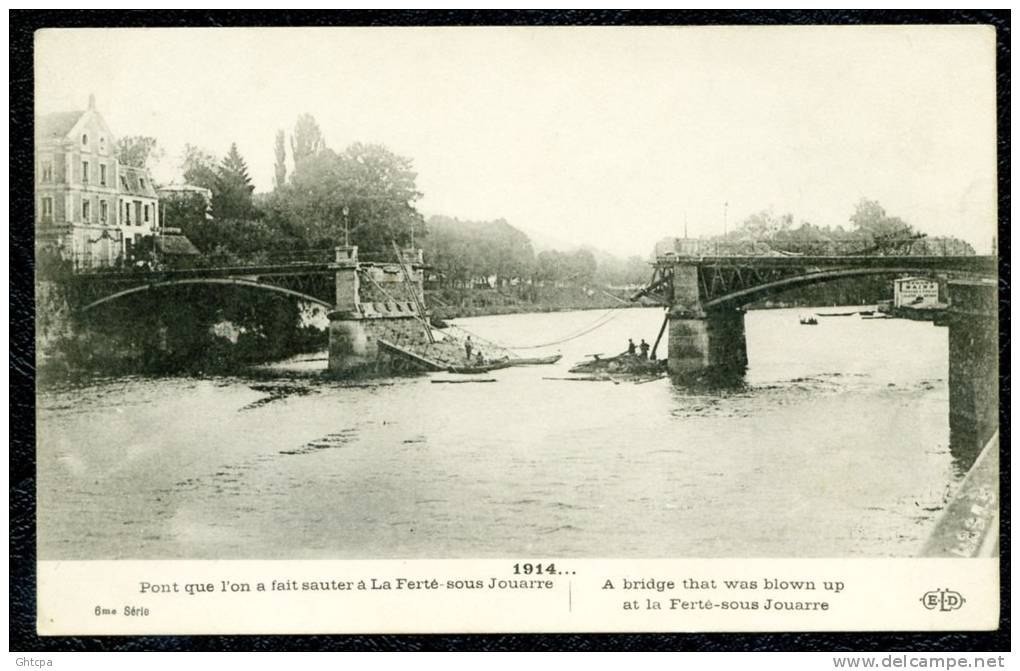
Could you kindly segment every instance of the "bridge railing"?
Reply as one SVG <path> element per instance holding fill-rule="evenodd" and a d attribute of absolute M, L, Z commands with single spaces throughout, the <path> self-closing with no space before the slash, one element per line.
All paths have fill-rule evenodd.
<path fill-rule="evenodd" d="M 80 253 L 76 254 L 62 253 L 58 265 L 63 273 L 79 275 L 141 274 L 168 271 L 197 271 L 219 269 L 267 268 L 277 266 L 323 265 L 335 262 L 335 247 L 326 248 L 293 250 L 277 250 L 257 253 L 241 257 L 233 254 L 206 254 L 199 256 L 176 257 L 157 254 L 137 255 L 131 259 L 121 255 L 111 259 L 98 258 L 95 254 Z M 383 264 L 396 262 L 391 254 L 359 255 L 360 262 Z"/>
<path fill-rule="evenodd" d="M 960 248 L 954 248 L 944 240 L 929 240 L 920 235 L 910 236 L 837 241 L 823 240 L 785 240 L 780 238 L 727 240 L 676 238 L 671 246 L 667 245 L 657 249 L 657 256 L 697 257 L 750 256 L 830 256 L 887 255 L 960 256 Z"/>

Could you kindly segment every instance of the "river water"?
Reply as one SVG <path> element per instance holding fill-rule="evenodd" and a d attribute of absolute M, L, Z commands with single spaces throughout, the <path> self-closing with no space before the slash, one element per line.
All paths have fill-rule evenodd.
<path fill-rule="evenodd" d="M 557 365 L 493 371 L 494 384 L 433 384 L 432 380 L 457 378 L 447 374 L 347 383 L 285 371 L 324 369 L 322 355 L 253 377 L 125 377 L 41 390 L 38 396 L 38 540 L 41 559 L 547 557 L 801 557 L 908 556 L 916 554 L 965 470 L 949 451 L 946 329 L 920 322 L 834 317 L 801 327 L 797 310 L 754 311 L 745 315 L 749 364 L 743 388 L 711 392 L 680 389 L 665 379 L 645 384 L 551 380 L 591 353 L 617 354 L 631 337 L 653 340 L 663 316 L 659 308 L 616 311 L 604 325 L 579 338 L 528 354 L 563 353 Z M 482 337 L 515 346 L 552 341 L 599 323 L 607 310 L 461 319 L 454 322 Z"/>

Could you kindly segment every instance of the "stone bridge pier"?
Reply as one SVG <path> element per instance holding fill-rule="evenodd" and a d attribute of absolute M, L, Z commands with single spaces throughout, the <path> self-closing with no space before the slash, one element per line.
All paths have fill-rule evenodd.
<path fill-rule="evenodd" d="M 671 374 L 682 377 L 691 375 L 719 373 L 724 374 L 742 373 L 746 369 L 747 357 L 743 310 L 736 307 L 722 307 L 704 308 L 701 296 L 698 265 L 679 262 L 673 267 L 671 304 L 669 310 L 668 368 Z"/>
<path fill-rule="evenodd" d="M 397 345 L 412 346 L 427 342 L 426 315 L 420 315 L 420 306 L 424 305 L 422 258 L 422 250 L 402 250 L 400 264 L 383 264 L 358 262 L 358 247 L 337 247 L 334 265 L 336 290 L 334 308 L 330 313 L 328 371 L 344 376 L 354 374 L 381 372 L 380 365 L 388 364 L 388 355 L 378 346 L 380 338 Z"/>
<path fill-rule="evenodd" d="M 995 280 L 949 280 L 947 290 L 950 305 L 947 317 L 949 332 L 949 378 L 951 447 L 958 456 L 972 458 L 999 428 L 998 313 L 998 290 Z"/>

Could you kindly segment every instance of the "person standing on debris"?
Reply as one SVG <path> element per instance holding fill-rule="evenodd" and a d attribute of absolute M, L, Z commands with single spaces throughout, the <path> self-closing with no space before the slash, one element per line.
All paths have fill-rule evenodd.
<path fill-rule="evenodd" d="M 473 349 L 473 345 L 470 334 L 466 340 L 464 344 L 466 355 L 466 360 L 470 361 Z"/>
<path fill-rule="evenodd" d="M 480 366 L 485 364 L 485 360 L 481 351 L 479 350 L 476 355 L 476 364 Z"/>
<path fill-rule="evenodd" d="M 642 339 L 640 344 L 641 358 L 646 360 L 648 357 L 648 352 L 650 347 L 646 341 Z"/>
<path fill-rule="evenodd" d="M 632 355 L 636 354 L 636 345 L 630 337 L 628 340 L 627 354 Z"/>

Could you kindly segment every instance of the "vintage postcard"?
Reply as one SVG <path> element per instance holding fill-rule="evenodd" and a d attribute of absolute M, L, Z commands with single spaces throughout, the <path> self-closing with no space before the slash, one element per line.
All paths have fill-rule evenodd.
<path fill-rule="evenodd" d="M 35 35 L 34 235 L 36 268 L 38 633 L 42 635 L 319 633 L 991 630 L 999 626 L 998 285 L 995 28 L 975 25 L 918 26 L 41 29 Z"/>

